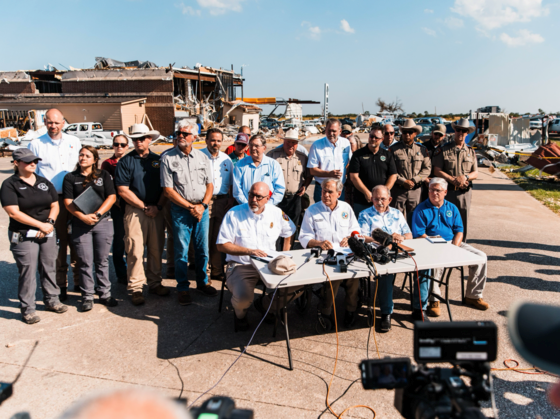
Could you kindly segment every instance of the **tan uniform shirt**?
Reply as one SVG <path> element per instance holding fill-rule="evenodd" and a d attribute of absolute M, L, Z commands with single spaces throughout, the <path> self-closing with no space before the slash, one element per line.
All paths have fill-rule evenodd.
<path fill-rule="evenodd" d="M 304 183 L 306 178 L 310 175 L 307 165 L 308 157 L 303 153 L 296 150 L 294 154 L 289 158 L 282 146 L 281 148 L 276 148 L 268 152 L 267 156 L 277 161 L 280 165 L 283 172 L 286 188 L 285 193 L 295 194 L 301 187 Z"/>
<path fill-rule="evenodd" d="M 476 155 L 474 150 L 467 146 L 460 148 L 458 148 L 453 140 L 442 147 L 435 150 L 433 158 L 433 165 L 440 168 L 447 174 L 454 177 L 471 174 L 470 173 L 478 170 Z"/>
<path fill-rule="evenodd" d="M 397 169 L 397 184 L 402 184 L 407 180 L 412 180 L 416 183 L 420 183 L 430 175 L 431 171 L 431 162 L 429 154 L 425 147 L 414 142 L 410 147 L 401 142 L 392 145 L 390 149 L 393 153 Z"/>

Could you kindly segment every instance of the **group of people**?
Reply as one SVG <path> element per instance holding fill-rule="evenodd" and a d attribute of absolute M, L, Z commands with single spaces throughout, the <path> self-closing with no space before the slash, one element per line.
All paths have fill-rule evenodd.
<path fill-rule="evenodd" d="M 421 129 L 410 119 L 401 127 L 402 139 L 397 143 L 393 126 L 372 126 L 366 146 L 335 118 L 327 120 L 325 137 L 314 142 L 308 153 L 295 129 L 287 130 L 282 144 L 266 153 L 266 139 L 261 135 L 252 135 L 249 127 L 241 127 L 233 145 L 222 152 L 223 133 L 218 129 L 207 130 L 204 150 L 193 147 L 199 126 L 179 121 L 171 148 L 159 155 L 148 148 L 159 133 L 142 124 L 134 124 L 129 135 L 116 135 L 113 139 L 114 155 L 100 166 L 97 151 L 62 131 L 65 122 L 61 112 L 53 108 L 44 115 L 48 133 L 32 141 L 28 149 L 17 149 L 13 155 L 15 174 L 2 183 L 0 201 L 10 217 L 9 233 L 12 251 L 19 271 L 19 296 L 23 321 L 31 324 L 39 321 L 35 307 L 35 273 L 38 269 L 46 310 L 65 313 L 68 287 L 68 245 L 75 289 L 82 294 L 81 311 L 91 311 L 96 293 L 99 303 L 115 307 L 109 276 L 109 255 L 112 247 L 113 263 L 118 282 L 127 285 L 134 306 L 145 303 L 144 286 L 155 296 L 164 297 L 171 293 L 162 283 L 162 263 L 165 255 L 167 269 L 165 279 L 176 279 L 179 305 L 191 304 L 190 281 L 194 280 L 201 296 L 217 296 L 212 280 L 225 281 L 232 296 L 236 330 L 248 330 L 246 313 L 252 303 L 263 315 L 268 301 L 266 295 L 254 301 L 254 289 L 260 277 L 250 262 L 250 256 L 264 256 L 269 252 L 293 248 L 296 237 L 303 248 L 347 246 L 351 232 L 360 231 L 370 242 L 373 228 L 382 228 L 397 241 L 437 234 L 470 251 L 481 253 L 465 243 L 472 180 L 477 176 L 476 157 L 464 140 L 472 128 L 465 119 L 453 124 L 453 138 L 445 143 L 445 126 L 438 126 L 426 144 L 414 142 Z M 480 309 L 489 308 L 481 297 L 486 278 L 486 265 L 471 267 L 467 291 L 467 304 Z M 428 301 L 429 279 L 424 275 L 416 294 L 414 318 L 422 318 L 422 310 L 433 316 L 439 315 L 439 301 Z M 390 329 L 393 277 L 381 278 L 379 288 L 383 332 Z M 356 319 L 359 281 L 348 278 L 346 285 L 344 325 L 351 327 Z M 100 198 L 101 205 L 91 214 L 82 213 L 76 199 L 91 188 Z M 333 282 L 333 288 L 325 287 L 319 309 L 324 316 L 332 316 L 332 292 L 336 295 L 341 282 Z M 306 191 L 314 180 L 313 206 Z M 433 284 L 434 294 L 440 290 Z"/>

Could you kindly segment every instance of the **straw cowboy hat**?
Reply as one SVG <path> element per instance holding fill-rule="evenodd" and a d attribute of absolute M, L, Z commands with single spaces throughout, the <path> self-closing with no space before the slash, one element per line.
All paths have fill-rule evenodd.
<path fill-rule="evenodd" d="M 294 129 L 288 129 L 285 134 L 283 138 L 284 139 L 296 141 L 301 141 L 301 139 L 299 137 L 299 132 L 297 129 L 293 128 Z"/>
<path fill-rule="evenodd" d="M 404 124 L 400 126 L 400 131 L 416 131 L 418 135 L 419 134 L 422 133 L 422 127 L 417 125 L 416 124 L 413 119 L 406 119 Z"/>
<path fill-rule="evenodd" d="M 159 131 L 153 130 L 149 130 L 149 128 L 144 124 L 135 124 L 131 127 L 130 134 L 127 136 L 132 139 L 139 138 L 147 136 L 151 137 L 152 141 L 157 139 L 160 135 Z"/>
<path fill-rule="evenodd" d="M 468 119 L 465 118 L 461 118 L 461 119 L 451 124 L 451 125 L 454 130 L 461 129 L 467 129 L 469 134 L 475 131 L 476 127 L 470 125 Z"/>
<path fill-rule="evenodd" d="M 436 124 L 434 129 L 433 133 L 440 133 L 440 134 L 445 136 L 446 134 L 446 126 L 443 124 Z"/>

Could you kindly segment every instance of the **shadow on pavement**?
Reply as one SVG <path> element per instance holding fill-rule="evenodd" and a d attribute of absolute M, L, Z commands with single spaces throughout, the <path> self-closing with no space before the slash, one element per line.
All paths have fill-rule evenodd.
<path fill-rule="evenodd" d="M 558 252 L 560 250 L 558 246 L 554 245 L 550 245 L 539 243 L 522 242 L 514 241 L 493 240 L 479 239 L 469 239 L 469 244 L 480 244 L 485 245 L 505 248 L 524 249 L 533 249 L 537 250 Z"/>
<path fill-rule="evenodd" d="M 535 290 L 545 292 L 560 292 L 560 284 L 557 280 L 553 280 L 547 281 L 539 278 L 531 277 L 509 276 L 499 276 L 495 278 L 488 278 L 488 282 L 499 282 L 519 287 L 519 288 L 529 290 Z"/>

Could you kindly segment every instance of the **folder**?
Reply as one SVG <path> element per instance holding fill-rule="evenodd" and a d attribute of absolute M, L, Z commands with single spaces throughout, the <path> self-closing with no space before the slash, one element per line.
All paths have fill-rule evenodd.
<path fill-rule="evenodd" d="M 74 205 L 84 214 L 92 214 L 96 212 L 100 208 L 104 201 L 94 189 L 90 185 L 73 201 Z"/>

